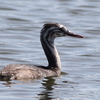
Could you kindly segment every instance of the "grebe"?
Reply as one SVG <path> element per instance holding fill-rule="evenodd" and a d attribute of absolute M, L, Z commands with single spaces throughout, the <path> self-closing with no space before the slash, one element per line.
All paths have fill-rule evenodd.
<path fill-rule="evenodd" d="M 1 70 L 0 73 L 0 79 L 6 79 L 13 80 L 18 79 L 16 80 L 29 79 L 34 79 L 42 77 L 55 76 L 59 76 L 61 71 L 61 65 L 60 58 L 58 54 L 57 50 L 54 44 L 54 40 L 56 37 L 71 36 L 81 38 L 83 38 L 83 36 L 75 34 L 71 32 L 64 26 L 60 24 L 56 23 L 47 23 L 46 25 L 45 23 L 41 31 L 40 37 L 41 43 L 43 48 L 48 61 L 48 66 L 38 66 L 34 65 L 18 64 L 12 64 L 8 65 Z"/>

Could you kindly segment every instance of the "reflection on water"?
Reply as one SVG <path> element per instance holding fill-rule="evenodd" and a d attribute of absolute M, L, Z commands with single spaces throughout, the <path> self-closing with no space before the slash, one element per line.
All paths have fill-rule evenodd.
<path fill-rule="evenodd" d="M 42 49 L 39 37 L 41 28 L 44 23 L 51 22 L 57 22 L 63 24 L 70 30 L 75 33 L 85 36 L 86 38 L 82 39 L 78 39 L 69 37 L 57 38 L 55 42 L 58 50 L 61 57 L 62 65 L 62 72 L 61 77 L 52 77 L 34 80 L 24 81 L 25 82 L 14 80 L 16 81 L 0 81 L 0 99 L 3 100 L 39 100 L 57 100 L 55 99 L 64 100 L 80 100 L 84 99 L 93 100 L 99 100 L 100 96 L 100 84 L 99 86 L 100 78 L 100 34 L 99 36 L 100 30 L 100 0 L 49 0 L 51 1 L 43 0 L 30 0 L 26 1 L 26 0 L 4 0 L 0 2 L 0 69 L 7 65 L 11 63 L 37 64 L 47 65 L 46 58 Z"/>
<path fill-rule="evenodd" d="M 48 78 L 44 78 L 42 82 L 42 86 L 40 87 L 41 89 L 39 90 L 43 90 L 39 93 L 37 93 L 37 98 L 38 96 L 39 100 L 51 100 L 54 98 L 52 97 L 53 93 L 54 85 L 58 85 L 55 83 L 55 79 L 52 78 L 54 77 L 46 77 Z M 27 87 L 29 88 L 26 87 L 26 89 L 25 88 L 22 87 L 20 90 L 17 90 L 16 93 L 19 92 L 22 94 L 22 92 L 28 92 L 30 91 L 26 90 L 32 88 L 33 90 L 33 93 L 35 91 L 34 88 L 33 89 L 32 86 L 33 84 L 34 86 L 35 81 L 33 80 L 27 80 L 25 81 L 27 82 L 23 81 L 19 83 L 20 82 L 17 83 L 14 81 L 15 82 L 7 81 L 2 82 L 2 86 L 3 84 L 4 86 L 9 88 L 10 91 L 13 90 L 13 85 L 18 86 L 21 84 L 22 85 L 31 85 Z M 38 89 L 40 88 L 36 88 L 36 92 Z M 18 97 L 20 94 L 17 94 Z M 17 86 L 15 89 L 16 90 Z"/>
<path fill-rule="evenodd" d="M 55 79 L 51 78 L 53 77 L 47 77 L 49 78 L 45 78 L 45 81 L 44 79 L 42 83 L 43 87 L 41 88 L 45 89 L 40 93 L 38 95 L 40 96 L 40 100 L 45 100 L 43 99 L 48 100 L 52 100 L 53 98 L 52 99 L 53 91 L 54 87 L 53 87 L 56 83 L 55 84 Z"/>

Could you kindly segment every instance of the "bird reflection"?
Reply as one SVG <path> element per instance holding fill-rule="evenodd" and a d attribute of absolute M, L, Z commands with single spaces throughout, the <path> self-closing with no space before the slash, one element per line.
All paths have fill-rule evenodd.
<path fill-rule="evenodd" d="M 52 86 L 56 85 L 54 77 L 47 77 L 43 80 L 42 84 L 44 89 L 40 94 L 37 94 L 41 97 L 40 98 L 39 100 L 50 100 L 54 99 L 52 96 L 54 87 Z"/>
<path fill-rule="evenodd" d="M 13 84 L 17 84 L 16 83 L 8 81 L 4 81 L 4 83 L 1 84 L 4 85 L 7 87 L 11 88 L 12 83 Z M 3 82 L 3 81 L 2 81 L 2 82 Z"/>

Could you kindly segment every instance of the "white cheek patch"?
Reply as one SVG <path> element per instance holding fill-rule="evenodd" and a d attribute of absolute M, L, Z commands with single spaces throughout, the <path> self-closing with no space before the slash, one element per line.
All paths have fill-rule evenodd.
<path fill-rule="evenodd" d="M 60 25 L 60 28 L 65 27 L 62 25 Z"/>
<path fill-rule="evenodd" d="M 61 25 L 60 24 L 60 28 L 63 28 L 67 30 L 67 28 L 65 26 Z"/>

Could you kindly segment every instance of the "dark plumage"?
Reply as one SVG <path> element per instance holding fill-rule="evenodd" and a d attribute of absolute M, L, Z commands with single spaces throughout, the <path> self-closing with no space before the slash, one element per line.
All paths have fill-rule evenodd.
<path fill-rule="evenodd" d="M 61 67 L 60 57 L 59 57 L 56 47 L 54 45 L 54 39 L 57 37 L 67 36 L 71 36 L 81 38 L 83 38 L 83 36 L 78 35 L 71 32 L 66 28 L 64 26 L 57 23 L 49 23 L 44 25 L 42 31 L 41 29 L 41 33 L 40 37 L 41 43 L 47 58 L 48 62 L 48 66 L 39 66 L 33 65 L 17 64 L 12 64 L 8 65 L 1 70 L 0 73 L 0 78 L 3 79 L 9 79 L 11 80 L 16 79 L 20 80 L 25 79 L 34 79 L 42 77 L 53 76 L 58 76 L 60 75 Z"/>

